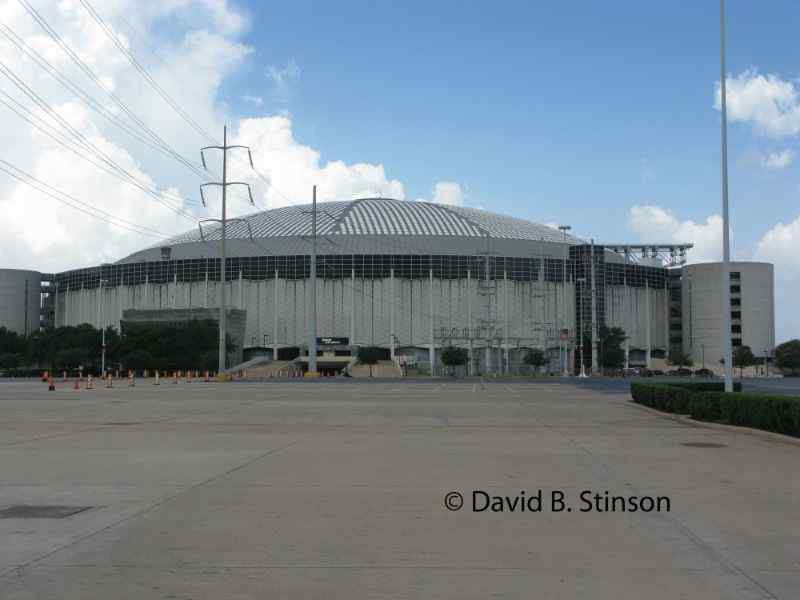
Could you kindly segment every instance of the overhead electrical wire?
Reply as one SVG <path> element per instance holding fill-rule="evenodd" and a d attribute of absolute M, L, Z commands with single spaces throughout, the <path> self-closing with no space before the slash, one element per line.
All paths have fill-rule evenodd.
<path fill-rule="evenodd" d="M 25 171 L 0 158 L 0 170 L 21 182 L 62 203 L 89 216 L 107 223 L 113 226 L 125 229 L 131 232 L 155 238 L 164 238 L 163 234 L 149 227 L 140 225 L 116 216 L 81 200 L 44 182 Z"/>
<path fill-rule="evenodd" d="M 203 128 L 181 107 L 179 103 L 164 90 L 141 63 L 137 60 L 135 56 L 121 41 L 112 28 L 94 8 L 88 0 L 79 0 L 93 19 L 103 30 L 107 36 L 147 82 L 166 103 L 197 132 L 215 145 L 220 145 L 219 141 L 211 134 Z M 254 167 L 252 169 L 258 178 L 291 205 L 291 200 L 277 188 L 273 185 L 271 181 Z M 151 47 L 151 53 L 161 60 L 157 53 Z M 259 206 L 259 208 L 265 209 L 266 207 Z"/>
<path fill-rule="evenodd" d="M 0 23 L 0 33 L 21 51 L 55 79 L 65 88 L 76 95 L 80 100 L 111 123 L 124 131 L 129 135 L 164 155 L 175 159 L 188 168 L 199 177 L 206 179 L 206 174 L 197 166 L 167 145 L 154 142 L 151 138 L 143 135 L 124 120 L 103 106 L 67 77 L 63 75 L 43 56 L 29 45 L 4 23 Z"/>
<path fill-rule="evenodd" d="M 205 178 L 205 175 L 200 168 L 178 154 L 154 131 L 112 90 L 107 86 L 88 64 L 84 61 L 80 57 L 49 24 L 33 6 L 26 0 L 17 0 L 21 5 L 45 32 L 80 69 L 90 79 L 105 92 L 108 97 L 140 128 L 157 144 L 161 146 L 170 153 L 180 157 L 180 161 L 191 166 L 192 170 Z"/>
<path fill-rule="evenodd" d="M 95 159 L 78 148 L 74 142 L 38 116 L 34 112 L 20 104 L 17 100 L 0 90 L 0 103 L 37 129 L 48 136 L 60 145 L 100 169 L 149 194 L 167 194 L 138 182 L 134 183 Z M 179 197 L 169 196 L 185 202 L 190 202 Z"/>
<path fill-rule="evenodd" d="M 55 109 L 28 86 L 0 60 L 0 72 L 8 78 L 12 83 L 38 106 L 54 119 L 78 141 L 79 145 L 91 153 L 98 156 L 101 160 L 123 176 L 127 180 L 149 194 L 157 201 L 178 214 L 196 222 L 196 217 L 184 209 L 173 205 L 165 200 L 162 196 L 163 194 L 142 183 L 126 169 L 122 167 L 100 149 L 62 117 Z"/>

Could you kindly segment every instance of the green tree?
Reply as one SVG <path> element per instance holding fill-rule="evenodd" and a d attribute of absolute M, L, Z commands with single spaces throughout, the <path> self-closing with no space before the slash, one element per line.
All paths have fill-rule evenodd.
<path fill-rule="evenodd" d="M 785 374 L 792 375 L 797 375 L 800 370 L 800 339 L 795 339 L 782 343 L 775 348 L 775 356 L 776 364 L 781 371 Z"/>
<path fill-rule="evenodd" d="M 0 354 L 0 369 L 14 369 L 20 366 L 22 358 L 22 355 L 18 353 L 5 352 Z"/>
<path fill-rule="evenodd" d="M 125 369 L 131 369 L 135 371 L 141 371 L 145 369 L 152 369 L 155 365 L 155 360 L 151 353 L 145 350 L 139 349 L 131 352 L 124 356 L 121 361 Z"/>
<path fill-rule="evenodd" d="M 529 350 L 524 357 L 524 363 L 538 369 L 545 365 L 547 361 L 546 359 L 545 352 L 541 349 L 535 348 Z"/>
<path fill-rule="evenodd" d="M 669 364 L 674 366 L 681 367 L 691 367 L 693 364 L 693 362 L 690 355 L 681 351 L 671 351 L 669 358 Z"/>
<path fill-rule="evenodd" d="M 600 363 L 603 368 L 616 369 L 623 368 L 625 356 L 622 346 L 627 337 L 625 331 L 619 327 L 610 328 L 603 326 L 599 330 L 600 353 Z"/>
<path fill-rule="evenodd" d="M 381 358 L 383 354 L 383 350 L 376 346 L 362 346 L 364 347 L 359 347 L 357 355 L 358 361 L 369 366 L 370 377 L 374 376 L 372 368 Z"/>
<path fill-rule="evenodd" d="M 740 367 L 740 377 L 743 377 L 743 368 L 756 364 L 756 358 L 749 346 L 743 345 L 733 349 L 733 367 Z"/>
<path fill-rule="evenodd" d="M 455 367 L 466 364 L 468 360 L 468 353 L 467 349 L 452 346 L 448 346 L 442 349 L 441 356 L 442 363 L 449 367 L 451 375 L 454 375 Z"/>
<path fill-rule="evenodd" d="M 54 366 L 56 370 L 75 370 L 82 366 L 86 366 L 89 362 L 90 351 L 87 348 L 78 347 L 74 348 L 65 348 L 58 351 L 54 359 Z"/>

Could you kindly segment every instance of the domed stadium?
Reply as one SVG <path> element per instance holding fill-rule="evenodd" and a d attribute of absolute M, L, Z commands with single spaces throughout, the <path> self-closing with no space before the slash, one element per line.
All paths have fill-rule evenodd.
<path fill-rule="evenodd" d="M 577 372 L 581 361 L 578 341 L 605 326 L 621 326 L 627 333 L 626 362 L 647 364 L 668 354 L 670 345 L 670 267 L 684 263 L 686 245 L 593 244 L 553 227 L 473 208 L 377 198 L 317 204 L 316 277 L 311 278 L 312 205 L 288 206 L 229 220 L 226 229 L 226 288 L 228 330 L 237 349 L 227 361 L 234 366 L 253 360 L 304 370 L 307 366 L 312 283 L 316 284 L 319 369 L 330 374 L 352 366 L 359 346 L 379 346 L 390 370 L 440 372 L 442 347 L 454 346 L 467 349 L 469 374 L 525 372 L 524 358 L 530 349 L 543 349 L 552 372 Z M 119 327 L 127 321 L 172 321 L 219 317 L 222 286 L 220 279 L 221 226 L 215 221 L 132 254 L 115 263 L 55 274 L 54 317 L 56 326 L 85 323 Z M 597 360 L 586 357 L 588 370 Z"/>

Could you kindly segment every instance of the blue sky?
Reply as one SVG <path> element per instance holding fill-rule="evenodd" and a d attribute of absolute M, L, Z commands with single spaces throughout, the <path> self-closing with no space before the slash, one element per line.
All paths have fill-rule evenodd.
<path fill-rule="evenodd" d="M 718 78 L 718 3 L 712 1 L 659 3 L 628 2 L 434 2 L 321 3 L 300 1 L 272 10 L 269 2 L 244 5 L 251 21 L 245 38 L 255 49 L 242 68 L 230 79 L 229 101 L 243 113 L 289 110 L 297 139 L 318 149 L 324 159 L 383 163 L 389 176 L 404 181 L 408 198 L 425 197 L 436 180 L 456 180 L 467 188 L 466 203 L 539 221 L 572 223 L 578 233 L 605 239 L 631 238 L 630 232 L 621 231 L 631 204 L 653 204 L 672 210 L 682 218 L 700 220 L 719 210 L 719 113 L 714 108 L 714 85 Z M 795 140 L 774 140 L 755 134 L 747 123 L 730 124 L 731 194 L 735 241 L 743 248 L 753 245 L 775 221 L 793 219 L 798 211 L 798 178 L 794 165 L 779 172 L 762 168 L 753 155 L 797 146 Z M 800 15 L 796 2 L 771 2 L 768 10 L 760 3 L 733 1 L 728 6 L 729 72 L 734 75 L 751 68 L 793 79 L 799 74 L 794 50 Z M 266 69 L 294 62 L 299 72 L 286 94 L 277 93 Z M 266 103 L 257 110 L 239 100 L 243 94 L 261 95 Z"/>

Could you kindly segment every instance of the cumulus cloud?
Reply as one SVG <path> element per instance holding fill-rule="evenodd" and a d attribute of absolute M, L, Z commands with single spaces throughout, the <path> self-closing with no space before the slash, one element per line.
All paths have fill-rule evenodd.
<path fill-rule="evenodd" d="M 776 337 L 778 342 L 794 337 L 800 337 L 800 315 L 795 309 L 800 288 L 800 216 L 788 223 L 778 223 L 767 232 L 757 243 L 754 259 L 769 262 L 775 264 L 776 296 Z"/>
<path fill-rule="evenodd" d="M 457 206 L 463 206 L 465 194 L 460 184 L 456 182 L 446 181 L 436 182 L 432 190 L 432 202 L 448 205 Z"/>
<path fill-rule="evenodd" d="M 727 94 L 728 114 L 729 120 L 751 124 L 758 133 L 776 138 L 800 135 L 800 95 L 794 82 L 783 79 L 773 74 L 763 75 L 754 69 L 749 69 L 736 76 L 727 79 Z M 715 109 L 721 110 L 721 94 L 719 81 L 717 82 L 715 92 Z"/>
<path fill-rule="evenodd" d="M 405 200 L 404 186 L 400 181 L 387 178 L 383 164 L 358 163 L 348 164 L 338 160 L 323 162 L 319 151 L 299 142 L 294 138 L 291 119 L 287 116 L 271 116 L 267 117 L 242 119 L 235 137 L 236 143 L 249 146 L 258 169 L 267 179 L 268 183 L 254 176 L 243 162 L 239 167 L 239 177 L 247 178 L 254 190 L 254 194 L 270 207 L 311 202 L 312 185 L 318 186 L 318 197 L 319 201 L 350 199 L 361 197 L 388 197 Z"/>
<path fill-rule="evenodd" d="M 690 262 L 706 262 L 720 260 L 722 240 L 722 218 L 718 215 L 711 215 L 702 222 L 696 222 L 692 220 L 681 220 L 673 213 L 658 206 L 650 205 L 635 205 L 629 211 L 629 226 L 642 242 L 669 243 L 693 243 L 694 247 L 689 253 Z"/>
<path fill-rule="evenodd" d="M 795 153 L 790 149 L 786 149 L 782 151 L 768 153 L 761 157 L 761 163 L 764 168 L 771 170 L 780 170 L 784 169 L 790 165 L 795 157 Z"/>

